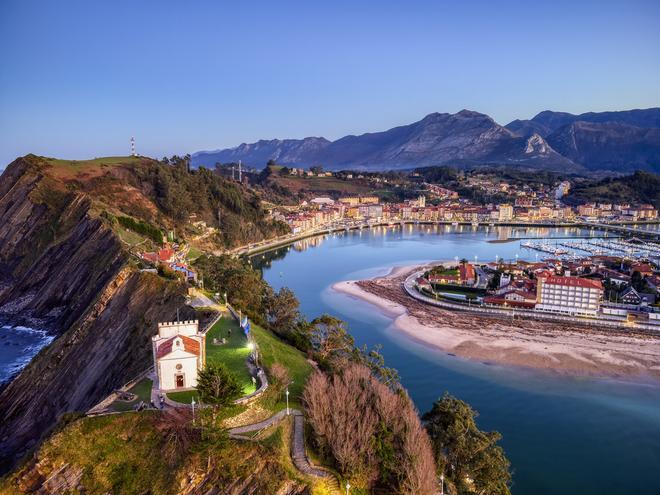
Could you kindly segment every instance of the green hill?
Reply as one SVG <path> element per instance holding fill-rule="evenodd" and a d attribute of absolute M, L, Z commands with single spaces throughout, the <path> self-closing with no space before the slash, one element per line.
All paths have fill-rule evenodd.
<path fill-rule="evenodd" d="M 645 203 L 654 205 L 656 208 L 660 208 L 660 175 L 651 172 L 637 171 L 634 174 L 616 178 L 609 178 L 598 181 L 590 181 L 576 184 L 565 199 L 568 204 L 581 204 L 589 202 L 616 203 L 629 202 L 635 204 Z"/>

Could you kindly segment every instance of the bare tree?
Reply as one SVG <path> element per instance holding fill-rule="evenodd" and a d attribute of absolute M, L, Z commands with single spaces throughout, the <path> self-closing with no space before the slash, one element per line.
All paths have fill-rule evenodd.
<path fill-rule="evenodd" d="M 358 485 L 368 488 L 381 487 L 405 494 L 432 494 L 435 489 L 435 466 L 430 441 L 409 398 L 404 393 L 396 393 L 375 378 L 367 366 L 352 364 L 329 376 L 317 371 L 308 381 L 303 396 L 306 413 L 313 430 L 316 443 L 321 450 L 334 458 L 340 472 Z"/>

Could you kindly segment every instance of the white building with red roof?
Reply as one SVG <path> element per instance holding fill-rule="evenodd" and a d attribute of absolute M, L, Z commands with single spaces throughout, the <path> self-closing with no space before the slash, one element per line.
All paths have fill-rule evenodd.
<path fill-rule="evenodd" d="M 167 391 L 193 388 L 197 386 L 197 373 L 205 366 L 205 334 L 199 332 L 198 320 L 163 322 L 158 324 L 158 334 L 152 337 L 152 345 L 154 364 L 159 384 L 159 390 Z"/>
<path fill-rule="evenodd" d="M 596 316 L 599 310 L 603 295 L 603 287 L 600 280 L 566 276 L 538 277 L 537 292 L 538 303 L 535 309 L 553 312 L 584 316 Z"/>

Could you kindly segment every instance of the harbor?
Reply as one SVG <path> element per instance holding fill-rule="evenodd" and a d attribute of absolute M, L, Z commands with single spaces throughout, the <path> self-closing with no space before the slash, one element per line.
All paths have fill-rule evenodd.
<path fill-rule="evenodd" d="M 530 240 L 520 242 L 521 248 L 551 255 L 553 258 L 565 261 L 572 261 L 582 258 L 586 254 L 594 256 L 612 256 L 626 259 L 650 261 L 656 263 L 660 262 L 660 243 L 633 238 L 629 239 L 604 237 L 593 237 L 584 239 L 562 240 L 557 239 L 553 241 L 545 240 L 534 241 Z"/>

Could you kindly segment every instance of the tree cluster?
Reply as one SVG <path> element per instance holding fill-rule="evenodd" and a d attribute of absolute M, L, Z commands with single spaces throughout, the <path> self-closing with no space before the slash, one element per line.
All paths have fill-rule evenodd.
<path fill-rule="evenodd" d="M 181 226 L 187 223 L 191 214 L 195 213 L 210 225 L 219 228 L 218 241 L 227 247 L 231 247 L 285 233 L 289 230 L 285 224 L 268 220 L 259 198 L 254 192 L 203 167 L 196 170 L 189 168 L 189 157 L 174 157 L 160 162 L 151 162 L 135 169 L 139 187 L 151 196 L 161 212 L 173 219 L 175 223 Z"/>
<path fill-rule="evenodd" d="M 434 403 L 432 409 L 424 414 L 422 418 L 432 442 L 437 468 L 453 486 L 458 495 L 477 493 L 493 495 L 509 495 L 511 479 L 508 461 L 503 450 L 497 443 L 502 438 L 498 432 L 485 432 L 478 429 L 475 420 L 477 414 L 468 404 L 446 393 L 442 398 Z"/>
<path fill-rule="evenodd" d="M 354 364 L 345 367 L 329 376 L 318 371 L 310 377 L 303 395 L 303 399 L 307 416 L 314 432 L 314 439 L 320 451 L 333 459 L 338 470 L 355 484 L 370 490 L 404 494 L 432 494 L 436 492 L 435 468 L 432 449 L 429 439 L 409 398 L 404 393 L 396 393 L 373 377 L 370 370 L 365 366 Z"/>

